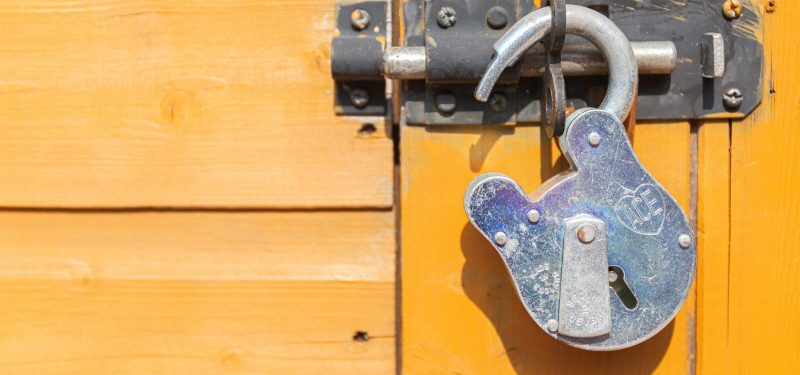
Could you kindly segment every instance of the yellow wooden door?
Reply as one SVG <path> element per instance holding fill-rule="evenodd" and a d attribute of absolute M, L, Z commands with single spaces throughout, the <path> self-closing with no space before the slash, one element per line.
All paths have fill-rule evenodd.
<path fill-rule="evenodd" d="M 745 120 L 638 124 L 634 147 L 645 165 L 696 221 L 699 244 L 698 282 L 684 308 L 663 332 L 640 346 L 613 353 L 586 352 L 560 345 L 539 331 L 522 308 L 499 258 L 466 220 L 461 203 L 466 184 L 478 174 L 494 170 L 514 176 L 529 191 L 567 166 L 562 156 L 537 126 L 493 127 L 456 126 L 443 131 L 364 118 L 334 117 L 329 43 L 334 33 L 335 0 L 89 1 L 0 1 L 0 272 L 0 373 L 131 373 L 403 374 L 698 373 L 792 374 L 800 365 L 797 344 L 800 339 L 800 232 L 794 229 L 800 217 L 800 140 L 793 128 L 800 118 L 800 82 L 794 64 L 799 58 L 800 4 L 787 0 L 755 0 L 753 10 L 762 14 L 766 63 L 763 104 Z M 393 148 L 392 126 L 400 126 L 397 151 Z"/>
<path fill-rule="evenodd" d="M 412 126 L 401 127 L 401 173 L 399 191 L 401 202 L 401 346 L 403 374 L 689 374 L 795 374 L 800 366 L 800 327 L 800 231 L 795 229 L 800 218 L 800 138 L 793 128 L 800 119 L 800 82 L 795 65 L 799 56 L 800 2 L 764 0 L 744 3 L 763 18 L 764 35 L 754 26 L 765 47 L 766 63 L 764 99 L 759 108 L 744 121 L 721 121 L 641 123 L 636 127 L 635 149 L 643 164 L 676 198 L 696 224 L 699 243 L 697 282 L 684 306 L 672 323 L 655 337 L 638 346 L 613 353 L 586 352 L 555 342 L 533 323 L 519 300 L 504 265 L 489 243 L 473 228 L 463 211 L 462 198 L 468 183 L 481 173 L 500 172 L 514 177 L 528 192 L 568 166 L 553 143 L 536 127 L 453 126 L 445 130 Z"/>
<path fill-rule="evenodd" d="M 0 374 L 166 373 L 379 374 L 395 372 L 395 241 L 393 146 L 382 122 L 375 132 L 362 131 L 362 122 L 334 117 L 328 57 L 335 10 L 333 0 L 271 1 L 236 0 L 222 1 L 0 1 L 0 249 Z"/>

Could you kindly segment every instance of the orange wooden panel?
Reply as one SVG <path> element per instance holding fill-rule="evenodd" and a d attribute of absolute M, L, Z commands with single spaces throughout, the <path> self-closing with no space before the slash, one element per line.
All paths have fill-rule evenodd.
<path fill-rule="evenodd" d="M 363 122 L 333 116 L 333 84 L 329 70 L 330 42 L 334 32 L 334 0 L 266 1 L 244 0 L 172 1 L 62 1 L 0 1 L 0 157 L 0 173 L 5 181 L 0 187 L 0 206 L 31 207 L 329 207 L 390 207 L 393 201 L 392 143 L 382 123 L 374 134 L 359 133 Z"/>
<path fill-rule="evenodd" d="M 796 66 L 800 58 L 800 21 L 800 3 L 793 1 L 776 1 L 773 12 L 765 13 L 764 36 L 766 63 L 764 98 L 760 107 L 747 119 L 732 125 L 731 174 L 731 218 L 729 308 L 728 336 L 724 338 L 730 346 L 730 364 L 735 373 L 788 374 L 797 373 L 800 363 L 798 344 L 800 340 L 800 232 L 797 228 L 800 221 L 800 136 L 796 130 L 800 117 L 800 75 Z M 758 11 L 763 11 L 767 1 L 760 1 Z"/>
<path fill-rule="evenodd" d="M 702 374 L 724 374 L 730 371 L 731 354 L 728 340 L 729 318 L 729 289 L 730 277 L 729 268 L 730 234 L 730 121 L 724 121 L 703 123 L 698 130 L 698 226 L 697 231 L 698 247 L 697 298 L 697 371 Z"/>
<path fill-rule="evenodd" d="M 469 182 L 483 172 L 500 172 L 513 177 L 528 191 L 532 191 L 544 180 L 567 167 L 549 140 L 544 139 L 537 127 L 464 126 L 460 127 L 420 127 L 404 126 L 401 139 L 402 335 L 403 372 L 407 374 L 462 373 L 467 374 L 554 373 L 620 374 L 637 373 L 684 374 L 690 371 L 693 358 L 694 294 L 673 322 L 660 334 L 643 344 L 623 351 L 604 353 L 578 350 L 555 341 L 538 328 L 525 311 L 515 292 L 502 262 L 488 242 L 472 227 L 463 211 L 463 194 Z M 635 147 L 643 163 L 688 210 L 690 190 L 690 127 L 688 123 L 640 124 L 636 131 Z"/>
<path fill-rule="evenodd" d="M 5 212 L 0 215 L 0 373 L 117 374 L 174 373 L 367 374 L 393 374 L 395 370 L 395 229 L 393 212 L 254 212 L 240 213 L 190 212 Z M 367 332 L 368 341 L 353 340 L 357 331 Z"/>

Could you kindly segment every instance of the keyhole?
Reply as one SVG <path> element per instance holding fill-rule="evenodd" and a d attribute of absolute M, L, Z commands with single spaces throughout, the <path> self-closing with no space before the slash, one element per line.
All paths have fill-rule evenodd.
<path fill-rule="evenodd" d="M 632 310 L 636 308 L 638 304 L 638 301 L 630 288 L 625 281 L 624 272 L 619 266 L 609 266 L 609 284 L 626 308 Z"/>

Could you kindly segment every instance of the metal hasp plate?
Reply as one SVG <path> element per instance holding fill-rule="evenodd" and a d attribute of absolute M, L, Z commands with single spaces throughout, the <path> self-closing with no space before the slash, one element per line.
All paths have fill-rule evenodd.
<path fill-rule="evenodd" d="M 588 338 L 606 335 L 611 332 L 611 313 L 608 277 L 607 233 L 604 222 L 589 215 L 582 214 L 564 221 L 563 256 L 560 283 L 558 332 L 563 335 L 578 338 Z"/>
<path fill-rule="evenodd" d="M 560 145 L 572 167 L 571 171 L 557 176 L 544 184 L 529 197 L 518 184 L 508 177 L 498 174 L 482 175 L 470 184 L 465 195 L 465 210 L 472 224 L 492 243 L 506 265 L 516 289 L 527 311 L 536 323 L 551 336 L 570 345 L 591 350 L 613 350 L 632 346 L 653 336 L 671 321 L 687 297 L 694 276 L 696 263 L 696 242 L 687 218 L 679 205 L 659 183 L 644 169 L 634 153 L 623 126 L 617 118 L 605 111 L 591 109 L 577 111 L 567 121 L 565 133 L 559 139 Z M 574 251 L 601 251 L 604 245 L 607 253 L 604 289 L 600 291 L 596 272 L 606 264 L 593 257 L 584 265 L 575 265 Z M 602 327 L 605 298 L 609 301 L 611 326 L 607 335 Z M 582 297 L 569 289 L 585 282 L 587 296 Z M 581 329 L 580 319 L 595 319 L 594 329 Z M 594 225 L 594 233 L 580 230 L 586 224 Z M 580 305 L 597 304 L 586 313 Z M 575 275 L 576 269 L 590 270 L 589 274 Z M 590 240 L 606 242 L 587 247 Z M 570 305 L 579 311 L 569 311 Z"/>
<path fill-rule="evenodd" d="M 331 70 L 335 83 L 334 107 L 336 115 L 383 115 L 387 112 L 386 85 L 383 76 L 383 54 L 387 40 L 387 3 L 383 1 L 367 1 L 369 2 L 351 3 L 337 6 L 335 38 L 333 38 L 331 48 Z"/>
<path fill-rule="evenodd" d="M 667 74 L 649 74 L 643 69 L 639 87 L 637 113 L 638 120 L 665 120 L 715 118 L 740 118 L 751 112 L 761 102 L 763 79 L 762 15 L 757 5 L 748 0 L 741 0 L 742 6 L 734 18 L 723 14 L 723 0 L 567 0 L 568 4 L 588 6 L 605 14 L 618 26 L 632 43 L 638 56 L 637 42 L 671 42 L 677 51 L 674 68 Z M 422 125 L 468 124 L 506 124 L 540 122 L 541 79 L 529 76 L 544 69 L 543 53 L 529 53 L 515 66 L 507 70 L 496 89 L 497 95 L 486 103 L 481 103 L 472 98 L 475 84 L 485 69 L 492 54 L 492 44 L 517 20 L 532 10 L 531 1 L 507 0 L 488 1 L 474 0 L 410 0 L 402 2 L 405 29 L 402 44 L 407 47 L 425 47 L 427 61 L 425 80 L 407 80 L 403 102 L 407 123 Z M 567 105 L 572 110 L 588 106 L 596 107 L 604 95 L 607 80 L 602 77 L 566 77 Z M 584 41 L 578 37 L 568 36 L 564 52 Z M 440 13 L 447 19 L 439 23 Z"/>

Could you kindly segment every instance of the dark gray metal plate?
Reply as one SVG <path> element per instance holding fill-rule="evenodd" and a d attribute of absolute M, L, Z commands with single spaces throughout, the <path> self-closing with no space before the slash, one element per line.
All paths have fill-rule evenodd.
<path fill-rule="evenodd" d="M 387 106 L 385 80 L 382 75 L 383 51 L 385 47 L 387 31 L 386 25 L 387 13 L 387 3 L 383 1 L 370 1 L 359 3 L 352 3 L 337 6 L 336 25 L 336 37 L 332 40 L 331 62 L 332 76 L 336 79 L 334 101 L 334 110 L 337 115 L 385 115 Z M 363 30 L 355 30 L 351 24 L 351 13 L 356 9 L 364 9 L 370 14 L 370 24 Z M 367 91 L 369 95 L 369 103 L 363 107 L 358 107 L 353 104 L 350 98 L 350 92 L 355 89 L 362 89 Z"/>
<path fill-rule="evenodd" d="M 645 76 L 640 77 L 637 118 L 641 120 L 665 120 L 715 118 L 740 118 L 750 113 L 761 102 L 763 82 L 763 47 L 760 41 L 763 27 L 761 9 L 749 0 L 743 0 L 743 14 L 736 20 L 727 20 L 721 13 L 723 0 L 567 0 L 568 4 L 589 6 L 608 15 L 631 41 L 673 41 L 678 51 L 678 66 L 671 75 Z M 450 79 L 460 81 L 477 80 L 479 65 L 488 64 L 486 44 L 499 35 L 485 24 L 485 16 L 479 12 L 505 2 L 473 0 L 408 0 L 403 4 L 406 29 L 405 46 L 425 46 L 437 71 L 428 71 L 439 81 Z M 427 94 L 431 91 L 423 84 L 408 83 L 407 89 L 419 91 L 404 96 L 408 124 L 496 124 L 509 122 L 530 123 L 539 122 L 541 79 L 523 77 L 516 86 L 516 116 L 487 117 L 483 115 L 488 105 L 474 101 L 470 96 L 458 97 L 459 103 L 463 101 L 469 113 L 439 116 L 435 107 L 428 105 L 432 99 Z M 607 80 L 596 77 L 574 77 L 567 79 L 568 106 L 574 109 L 599 105 Z M 701 43 L 703 34 L 716 31 L 724 36 L 726 71 L 722 78 L 714 79 L 703 78 Z M 441 3 L 462 10 L 455 26 L 448 29 L 439 29 L 434 16 Z M 729 109 L 723 105 L 723 93 L 734 86 L 745 95 L 741 108 Z M 503 77 L 506 83 L 518 76 L 513 72 Z M 568 36 L 567 43 L 582 41 L 579 37 Z M 434 14 L 433 22 L 424 22 L 423 16 Z M 433 34 L 434 47 L 426 36 Z M 514 16 L 527 15 L 527 9 Z M 526 1 L 521 1 L 522 6 L 531 5 Z"/>

